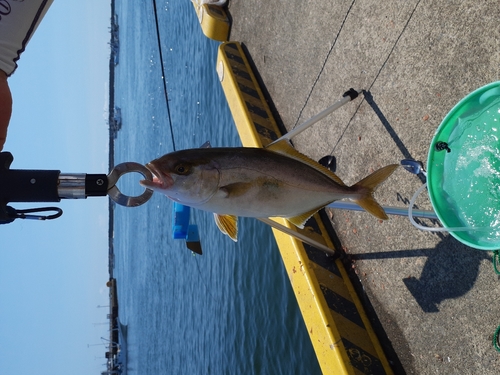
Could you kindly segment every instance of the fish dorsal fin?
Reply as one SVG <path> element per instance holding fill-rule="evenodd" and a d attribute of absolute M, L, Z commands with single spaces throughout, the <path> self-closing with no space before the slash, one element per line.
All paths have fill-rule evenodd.
<path fill-rule="evenodd" d="M 231 215 L 221 215 L 214 212 L 214 217 L 216 224 L 222 233 L 228 235 L 233 241 L 237 242 L 237 237 L 238 233 L 237 224 L 238 217 Z"/>
<path fill-rule="evenodd" d="M 304 225 L 310 217 L 314 215 L 319 209 L 320 208 L 316 208 L 314 209 L 294 217 L 286 218 L 287 220 L 299 228 L 302 229 L 304 228 Z"/>
<path fill-rule="evenodd" d="M 266 147 L 266 149 L 286 156 L 294 159 L 306 164 L 329 177 L 333 180 L 338 184 L 342 186 L 346 186 L 342 180 L 336 175 L 332 172 L 317 162 L 305 155 L 296 150 L 286 139 L 284 139 L 276 143 L 273 143 Z"/>

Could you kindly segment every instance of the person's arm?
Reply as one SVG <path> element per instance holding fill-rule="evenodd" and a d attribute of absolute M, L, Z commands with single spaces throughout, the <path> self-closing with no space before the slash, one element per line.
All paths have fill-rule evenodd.
<path fill-rule="evenodd" d="M 12 98 L 10 90 L 8 85 L 6 73 L 0 70 L 0 151 L 2 150 L 6 139 L 7 132 L 7 128 L 10 120 L 12 109 Z"/>
<path fill-rule="evenodd" d="M 21 53 L 25 50 L 26 46 L 41 20 L 51 4 L 53 0 L 42 0 L 10 1 L 0 0 L 0 150 L 2 150 L 4 145 L 7 133 L 7 129 L 11 115 L 12 109 L 12 99 L 10 90 L 8 85 L 7 78 L 13 74 L 17 67 L 17 63 Z"/>

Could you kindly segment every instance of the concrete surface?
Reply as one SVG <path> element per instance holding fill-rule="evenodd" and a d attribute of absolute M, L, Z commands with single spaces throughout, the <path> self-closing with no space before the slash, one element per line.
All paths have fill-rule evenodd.
<path fill-rule="evenodd" d="M 245 46 L 270 97 L 279 121 L 289 130 L 331 105 L 350 87 L 366 90 L 366 95 L 355 100 L 294 139 L 295 147 L 317 160 L 328 154 L 335 155 L 337 163 L 336 173 L 349 185 L 380 167 L 409 157 L 426 162 L 432 136 L 443 118 L 458 101 L 476 88 L 500 79 L 500 8 L 497 0 L 472 1 L 468 0 L 388 0 L 383 2 L 372 0 L 230 0 L 228 8 L 233 21 L 230 38 Z M 390 356 L 397 373 L 420 374 L 500 374 L 500 355 L 492 346 L 493 333 L 500 322 L 500 282 L 493 269 L 491 253 L 472 249 L 460 243 L 447 234 L 435 234 L 416 230 L 405 217 L 393 217 L 384 223 L 367 214 L 337 210 L 330 212 L 333 225 L 369 299 L 395 353 Z M 376 198 L 383 205 L 404 206 L 423 181 L 401 168 L 377 191 Z M 417 203 L 419 208 L 432 209 L 424 193 Z"/>

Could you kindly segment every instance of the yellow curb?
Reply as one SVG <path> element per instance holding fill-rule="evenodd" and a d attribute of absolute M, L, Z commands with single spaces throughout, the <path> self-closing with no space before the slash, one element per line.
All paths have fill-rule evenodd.
<path fill-rule="evenodd" d="M 328 256 L 323 252 L 284 233 L 273 229 L 278 246 L 320 366 L 324 374 L 393 374 L 388 362 L 341 261 Z M 227 42 L 220 45 L 216 68 L 232 114 L 244 147 L 263 147 L 280 137 L 279 129 L 240 44 L 236 42 Z M 299 230 L 284 219 L 272 219 L 293 230 L 297 231 L 333 249 L 333 244 L 318 214 L 307 222 L 306 228 Z"/>
<path fill-rule="evenodd" d="M 196 12 L 203 32 L 206 37 L 218 41 L 227 41 L 228 39 L 230 27 L 230 20 L 225 10 L 221 7 L 215 5 L 205 4 L 199 5 L 192 1 Z"/>

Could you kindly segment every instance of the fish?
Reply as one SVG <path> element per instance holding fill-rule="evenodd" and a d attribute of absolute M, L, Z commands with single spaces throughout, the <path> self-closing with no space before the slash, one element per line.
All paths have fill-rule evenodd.
<path fill-rule="evenodd" d="M 214 213 L 215 222 L 222 233 L 227 234 L 232 240 L 237 241 L 237 217 L 252 217 L 256 218 L 283 217 L 299 228 L 303 228 L 306 221 L 320 209 L 336 200 L 347 199 L 353 201 L 375 217 L 385 220 L 389 217 L 373 197 L 374 190 L 393 173 L 400 164 L 393 164 L 383 167 L 351 186 L 347 186 L 338 176 L 317 162 L 295 150 L 287 140 L 283 140 L 264 148 L 238 147 L 204 148 L 189 149 L 171 152 L 145 165 L 153 173 L 153 180 L 141 180 L 140 184 L 144 187 L 163 194 L 172 200 L 187 206 Z"/>

